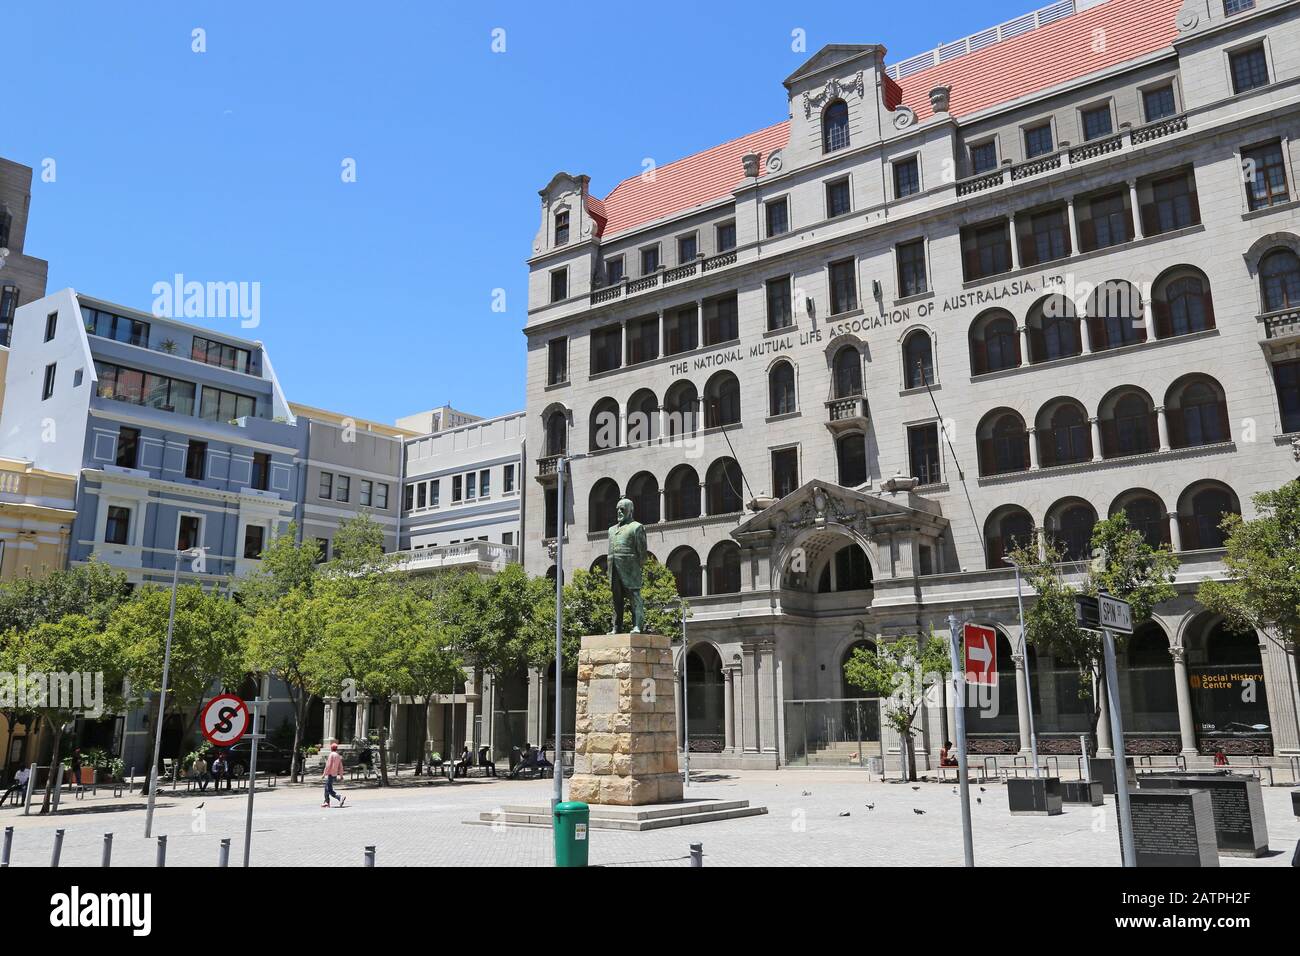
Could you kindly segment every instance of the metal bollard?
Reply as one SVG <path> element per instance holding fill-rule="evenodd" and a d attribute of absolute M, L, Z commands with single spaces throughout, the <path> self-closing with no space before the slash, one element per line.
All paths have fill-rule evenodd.
<path fill-rule="evenodd" d="M 703 866 L 703 858 L 702 843 L 690 843 L 690 866 L 693 868 L 698 868 Z"/>
<path fill-rule="evenodd" d="M 51 811 L 53 813 L 57 813 L 60 800 L 64 769 L 61 762 L 58 767 L 53 790 L 53 797 Z"/>
<path fill-rule="evenodd" d="M 231 842 L 230 838 L 223 838 L 220 842 L 218 867 L 228 867 L 229 863 L 230 844 Z"/>
<path fill-rule="evenodd" d="M 62 845 L 65 833 L 64 829 L 60 828 L 55 831 L 54 843 L 51 860 L 51 867 L 58 867 L 60 859 Z"/>
<path fill-rule="evenodd" d="M 157 837 L 157 844 L 156 867 L 165 867 L 166 863 L 166 857 L 167 839 L 166 835 L 161 835 Z"/>
<path fill-rule="evenodd" d="M 24 802 L 24 806 L 23 815 L 29 815 L 33 796 L 36 784 L 38 765 L 34 762 L 29 769 L 29 775 Z"/>
<path fill-rule="evenodd" d="M 369 867 L 375 867 L 375 858 L 376 848 L 373 844 L 365 847 L 364 854 L 364 866 Z"/>
<path fill-rule="evenodd" d="M 104 833 L 102 853 L 101 867 L 110 867 L 113 839 L 113 833 Z"/>
<path fill-rule="evenodd" d="M 126 779 L 127 783 L 126 790 L 127 795 L 130 795 L 132 791 L 134 774 L 134 765 L 132 765 Z"/>
<path fill-rule="evenodd" d="M 3 845 L 2 857 L 0 857 L 0 868 L 9 868 L 14 828 L 10 826 L 5 827 Z"/>

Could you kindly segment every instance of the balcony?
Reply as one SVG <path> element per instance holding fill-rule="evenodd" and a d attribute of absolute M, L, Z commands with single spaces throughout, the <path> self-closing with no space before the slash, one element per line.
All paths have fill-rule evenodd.
<path fill-rule="evenodd" d="M 396 552 L 394 569 L 409 572 L 428 572 L 446 569 L 459 570 L 472 570 L 478 573 L 486 574 L 499 572 L 510 564 L 519 563 L 519 546 L 501 544 L 485 541 L 472 541 L 458 544 Z"/>
<path fill-rule="evenodd" d="M 855 395 L 830 400 L 826 402 L 828 417 L 826 424 L 832 433 L 855 430 L 864 427 L 869 419 L 869 407 L 866 395 Z"/>
<path fill-rule="evenodd" d="M 561 454 L 538 458 L 538 469 L 536 477 L 538 481 L 544 485 L 551 485 L 556 483 L 558 479 L 559 464 L 562 459 Z"/>
<path fill-rule="evenodd" d="M 1300 341 L 1300 308 L 1277 311 L 1261 315 L 1256 318 L 1263 325 L 1263 339 L 1280 343 Z"/>
<path fill-rule="evenodd" d="M 668 285 L 686 281 L 706 272 L 710 272 L 733 265 L 737 262 L 737 252 L 733 249 L 708 258 L 701 258 L 672 268 L 659 270 L 652 274 L 635 279 L 624 279 L 620 283 L 593 290 L 589 297 L 591 305 L 597 305 Z"/>

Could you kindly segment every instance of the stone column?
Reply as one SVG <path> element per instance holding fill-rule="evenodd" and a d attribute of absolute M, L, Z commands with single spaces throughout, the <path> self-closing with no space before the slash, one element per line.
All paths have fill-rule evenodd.
<path fill-rule="evenodd" d="M 1128 182 L 1130 197 L 1130 203 L 1135 234 L 1134 238 L 1140 239 L 1145 238 L 1141 215 L 1141 211 L 1138 198 L 1137 179 L 1130 179 Z"/>
<path fill-rule="evenodd" d="M 1093 347 L 1090 324 L 1085 316 L 1079 316 L 1078 318 L 1081 343 L 1081 354 L 1089 354 L 1094 351 Z"/>
<path fill-rule="evenodd" d="M 655 437 L 660 444 L 666 439 L 668 433 L 668 423 L 667 418 L 668 414 L 666 406 L 661 405 L 656 408 L 658 425 Z M 662 497 L 662 487 L 660 493 Z"/>
<path fill-rule="evenodd" d="M 760 748 L 763 753 L 775 753 L 778 749 L 777 739 L 776 686 L 776 666 L 773 641 L 767 640 L 758 642 L 756 658 L 757 664 L 757 687 Z"/>
<path fill-rule="evenodd" d="M 1015 272 L 1020 270 L 1019 251 L 1017 237 L 1016 222 L 1016 218 L 1013 213 L 1008 220 L 1011 271 Z"/>
<path fill-rule="evenodd" d="M 1027 428 L 1030 465 L 1030 470 L 1035 471 L 1040 470 L 1040 452 L 1037 439 L 1037 426 L 1031 426 Z"/>
<path fill-rule="evenodd" d="M 1016 691 L 1020 753 L 1025 754 L 1031 752 L 1030 730 L 1030 703 L 1027 680 L 1025 655 L 1020 653 L 1012 653 L 1012 659 L 1015 667 L 1016 679 Z"/>
<path fill-rule="evenodd" d="M 1183 549 L 1181 538 L 1181 531 L 1178 519 L 1178 513 L 1175 511 L 1167 513 L 1167 517 L 1169 524 L 1169 534 L 1171 545 L 1171 549 L 1175 552 L 1181 552 Z"/>
<path fill-rule="evenodd" d="M 1300 730 L 1297 726 L 1297 716 L 1300 712 L 1300 691 L 1295 670 L 1295 644 L 1265 638 L 1260 645 L 1262 666 L 1274 742 L 1274 753 L 1281 755 L 1291 755 L 1300 754 Z"/>
<path fill-rule="evenodd" d="M 1157 333 L 1154 310 L 1154 301 L 1149 297 L 1143 304 L 1143 321 L 1145 332 L 1146 341 L 1151 342 L 1157 339 Z"/>
<path fill-rule="evenodd" d="M 702 346 L 704 341 L 704 331 L 703 327 L 704 321 L 703 317 L 704 307 L 704 299 L 696 299 L 696 344 L 697 348 Z"/>
<path fill-rule="evenodd" d="M 659 356 L 662 357 L 668 354 L 668 343 L 667 324 L 665 320 L 665 310 L 661 309 L 657 312 L 658 319 L 659 341 Z"/>
<path fill-rule="evenodd" d="M 1019 327 L 1021 353 L 1021 365 L 1026 366 L 1030 364 L 1032 355 L 1031 350 L 1030 328 L 1027 324 Z"/>
<path fill-rule="evenodd" d="M 367 739 L 370 728 L 369 723 L 370 698 L 366 696 L 361 696 L 357 699 L 356 722 L 356 737 L 363 741 Z"/>
<path fill-rule="evenodd" d="M 687 744 L 687 731 L 685 718 L 683 676 L 686 672 L 686 664 L 684 648 L 678 672 L 674 676 L 673 684 L 674 704 L 674 712 L 676 716 L 677 734 L 677 747 L 684 751 Z"/>
<path fill-rule="evenodd" d="M 1155 409 L 1157 414 L 1159 445 L 1159 451 L 1164 452 L 1170 451 L 1171 446 L 1169 432 L 1168 419 L 1165 405 L 1158 405 Z"/>
<path fill-rule="evenodd" d="M 1107 687 L 1103 667 L 1094 672 L 1097 702 L 1100 707 L 1100 715 L 1097 725 L 1097 757 L 1110 757 L 1114 756 Z"/>
<path fill-rule="evenodd" d="M 724 750 L 728 753 L 735 751 L 734 704 L 734 690 L 736 667 L 729 666 L 724 669 Z"/>
<path fill-rule="evenodd" d="M 1079 249 L 1079 235 L 1077 225 L 1077 217 L 1075 203 L 1072 197 L 1067 203 L 1067 212 L 1068 226 L 1070 235 L 1071 251 L 1076 253 Z M 1090 347 L 1085 346 L 1084 352 L 1091 351 Z"/>
<path fill-rule="evenodd" d="M 338 709 L 339 701 L 337 697 L 325 697 L 323 701 L 323 736 L 321 744 L 322 749 L 328 750 L 330 744 L 338 739 Z"/>
<path fill-rule="evenodd" d="M 1186 649 L 1181 646 L 1170 646 L 1170 652 L 1173 664 L 1182 754 L 1189 759 L 1197 755 L 1198 749 L 1194 718 L 1191 703 L 1186 658 Z"/>
<path fill-rule="evenodd" d="M 1099 462 L 1103 460 L 1103 443 L 1100 419 L 1097 417 L 1090 417 L 1089 421 L 1091 428 L 1093 451 L 1093 462 Z"/>
<path fill-rule="evenodd" d="M 756 657 L 754 645 L 746 643 L 742 650 L 741 691 L 740 710 L 742 714 L 742 749 L 748 753 L 757 753 L 759 749 L 756 670 Z"/>

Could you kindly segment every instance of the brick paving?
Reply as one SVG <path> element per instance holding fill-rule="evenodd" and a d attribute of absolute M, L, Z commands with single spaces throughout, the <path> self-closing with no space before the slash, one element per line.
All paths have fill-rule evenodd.
<path fill-rule="evenodd" d="M 951 784 L 870 783 L 854 772 L 785 770 L 774 772 L 703 772 L 689 795 L 750 800 L 770 808 L 765 816 L 639 833 L 597 830 L 591 833 L 591 864 L 685 866 L 690 842 L 703 842 L 706 866 L 961 865 L 962 855 L 959 801 Z M 253 865 L 361 866 L 364 845 L 376 845 L 378 866 L 548 866 L 553 864 L 550 829 L 467 825 L 463 822 L 502 805 L 548 802 L 552 781 L 475 780 L 411 784 L 407 779 L 388 791 L 356 783 L 339 788 L 349 799 L 345 809 L 321 809 L 319 787 L 287 786 L 257 793 L 253 845 Z M 982 802 L 972 806 L 977 865 L 1087 866 L 1120 864 L 1112 799 L 1103 808 L 1069 807 L 1057 817 L 1013 817 L 1008 813 L 1004 786 L 993 784 L 971 790 Z M 96 798 L 66 803 L 57 818 L 22 815 L 7 806 L 0 810 L 0 825 L 15 827 L 12 866 L 49 866 L 55 827 L 65 828 L 63 866 L 99 866 L 103 833 L 114 831 L 113 865 L 153 866 L 156 844 L 143 838 L 144 802 L 140 797 L 114 799 L 103 792 Z M 221 837 L 231 837 L 231 865 L 242 862 L 245 795 L 161 794 L 155 814 L 155 833 L 168 835 L 168 866 L 214 866 Z M 1300 822 L 1292 816 L 1288 787 L 1263 789 L 1272 856 L 1257 860 L 1221 857 L 1223 866 L 1287 866 L 1300 834 Z"/>

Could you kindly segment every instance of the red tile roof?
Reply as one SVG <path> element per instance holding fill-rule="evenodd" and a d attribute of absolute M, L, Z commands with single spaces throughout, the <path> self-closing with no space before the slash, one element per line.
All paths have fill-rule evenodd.
<path fill-rule="evenodd" d="M 1043 27 L 904 77 L 896 83 L 886 78 L 887 100 L 900 101 L 914 110 L 921 121 L 933 116 L 928 93 L 934 86 L 951 85 L 950 112 L 955 118 L 967 115 L 1077 79 L 1167 47 L 1177 36 L 1176 16 L 1183 0 L 1108 0 L 1098 6 Z M 624 180 L 602 201 L 589 196 L 588 206 L 603 235 L 613 235 L 727 196 L 743 179 L 741 156 L 752 151 L 765 156 L 787 144 L 790 122 L 785 121 L 655 169 L 653 180 L 641 175 Z"/>

